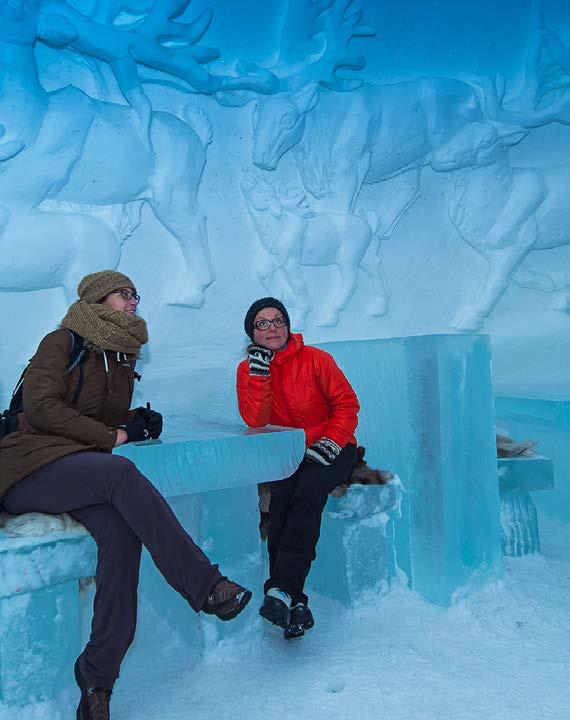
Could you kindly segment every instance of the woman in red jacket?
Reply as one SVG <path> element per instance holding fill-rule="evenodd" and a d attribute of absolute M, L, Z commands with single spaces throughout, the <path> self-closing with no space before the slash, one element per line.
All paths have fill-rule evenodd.
<path fill-rule="evenodd" d="M 303 460 L 293 476 L 271 484 L 270 521 L 268 540 L 270 575 L 264 586 L 265 597 L 259 613 L 268 621 L 285 629 L 285 637 L 298 637 L 315 624 L 304 590 L 304 584 L 313 560 L 320 532 L 321 517 L 329 494 L 334 488 L 348 480 L 356 464 L 356 443 L 354 435 L 359 405 L 355 392 L 331 356 L 318 348 L 304 345 L 302 335 L 291 333 L 289 315 L 280 300 L 269 297 L 255 301 L 246 314 L 243 328 L 253 343 L 248 346 L 248 358 L 240 363 L 237 373 L 237 389 L 240 414 L 249 427 L 260 427 L 270 424 L 300 428 L 305 431 L 307 448 Z"/>

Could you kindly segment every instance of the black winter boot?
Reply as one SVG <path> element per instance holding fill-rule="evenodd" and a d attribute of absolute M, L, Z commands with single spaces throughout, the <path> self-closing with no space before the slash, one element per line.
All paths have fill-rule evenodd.
<path fill-rule="evenodd" d="M 302 637 L 307 630 L 311 629 L 314 625 L 314 618 L 311 611 L 308 606 L 300 602 L 292 606 L 290 616 L 290 620 L 288 625 L 284 631 L 284 635 L 285 639 L 292 639 Z"/>
<path fill-rule="evenodd" d="M 290 596 L 285 592 L 277 588 L 270 588 L 266 594 L 262 605 L 259 610 L 259 614 L 266 620 L 275 625 L 282 628 L 286 628 L 289 625 L 291 600 Z"/>
<path fill-rule="evenodd" d="M 76 661 L 74 671 L 76 681 L 81 691 L 81 697 L 76 714 L 76 720 L 110 720 L 110 711 L 109 704 L 112 690 L 104 688 L 89 686 L 81 672 L 80 656 Z"/>
<path fill-rule="evenodd" d="M 236 617 L 245 608 L 252 596 L 250 591 L 236 583 L 231 581 L 226 578 L 222 578 L 217 583 L 208 597 L 202 611 L 208 614 L 213 614 L 221 620 L 228 621 Z"/>

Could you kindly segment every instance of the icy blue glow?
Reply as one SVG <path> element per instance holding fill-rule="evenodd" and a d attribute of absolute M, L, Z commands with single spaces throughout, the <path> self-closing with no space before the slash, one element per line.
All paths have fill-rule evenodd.
<path fill-rule="evenodd" d="M 44 334 L 60 322 L 82 274 L 113 266 L 134 277 L 152 338 L 142 354 L 136 405 L 149 401 L 165 415 L 167 431 L 161 444 L 122 449 L 168 496 L 187 528 L 228 571 L 260 587 L 255 482 L 290 475 L 303 453 L 302 432 L 251 435 L 239 425 L 235 401 L 235 366 L 243 356 L 242 316 L 251 301 L 270 292 L 284 300 L 308 343 L 361 339 L 330 346 L 361 396 L 360 438 L 372 464 L 400 473 L 404 491 L 399 515 L 382 489 L 352 489 L 346 499 L 328 503 L 318 561 L 309 580 L 323 593 L 352 606 L 402 569 L 422 596 L 445 605 L 470 580 L 496 577 L 501 571 L 499 494 L 492 425 L 488 341 L 484 338 L 439 336 L 376 341 L 378 337 L 486 328 L 492 335 L 496 387 L 512 394 L 555 392 L 565 400 L 498 399 L 498 416 L 512 437 L 538 439 L 540 451 L 554 461 L 556 487 L 546 493 L 547 466 L 528 463 L 500 476 L 504 552 L 514 555 L 538 550 L 540 540 L 534 505 L 570 521 L 570 382 L 567 335 L 570 302 L 568 185 L 570 181 L 569 5 L 558 0 L 382 3 L 375 0 L 263 0 L 125 3 L 108 0 L 0 0 L 0 352 L 0 398 L 2 409 L 23 366 Z M 0 541 L 0 700 L 16 704 L 51 695 L 68 680 L 78 643 L 78 578 L 93 572 L 94 548 L 88 537 L 10 541 L 8 553 Z M 183 641 L 185 657 L 194 658 L 215 639 L 252 621 L 252 610 L 230 626 L 194 617 L 144 556 L 141 599 Z M 157 650 L 138 636 L 125 669 Z"/>
<path fill-rule="evenodd" d="M 332 353 L 353 384 L 361 404 L 358 434 L 360 442 L 366 446 L 369 464 L 399 474 L 404 489 L 401 518 L 396 520 L 397 563 L 408 577 L 410 585 L 431 601 L 448 605 L 455 591 L 475 578 L 480 580 L 500 575 L 502 570 L 497 469 L 494 429 L 494 410 L 491 386 L 489 340 L 486 336 L 434 335 L 371 341 L 329 343 L 321 346 Z"/>
<path fill-rule="evenodd" d="M 570 522 L 570 399 L 564 397 L 558 398 L 542 398 L 497 396 L 496 402 L 497 426 L 517 440 L 530 439 L 537 441 L 537 452 L 552 459 L 554 474 L 554 487 L 552 492 L 532 494 L 538 508 L 548 514 L 559 518 L 564 522 Z M 541 488 L 529 487 L 531 491 Z"/>
<path fill-rule="evenodd" d="M 530 457 L 498 458 L 499 476 L 499 488 L 501 493 L 513 490 L 535 491 L 550 490 L 554 489 L 553 462 L 550 458 L 540 456 Z"/>
<path fill-rule="evenodd" d="M 542 457 L 514 457 L 498 459 L 503 554 L 509 556 L 521 556 L 540 551 L 540 534 L 536 507 L 529 491 L 552 490 L 554 485 L 552 460 Z"/>
<path fill-rule="evenodd" d="M 63 584 L 47 587 L 34 592 L 0 599 L 0 625 L 2 629 L 0 640 L 0 699 L 7 704 L 23 704 L 49 698 L 69 683 L 71 668 L 76 657 L 79 641 L 79 587 L 77 581 L 69 581 Z"/>
<path fill-rule="evenodd" d="M 176 424 L 173 429 L 167 429 L 160 443 L 129 444 L 121 447 L 116 452 L 132 460 L 143 474 L 149 477 L 164 496 L 169 497 L 226 488 L 231 488 L 288 477 L 298 466 L 304 454 L 304 434 L 302 430 L 284 430 L 270 427 L 259 430 L 246 429 L 241 423 L 229 424 L 185 424 L 181 422 Z"/>
<path fill-rule="evenodd" d="M 400 489 L 398 484 L 392 483 L 386 486 L 351 486 L 343 498 L 329 498 L 324 514 L 316 561 L 313 565 L 307 581 L 309 587 L 350 607 L 374 598 L 386 588 L 395 571 L 394 520 L 393 516 L 399 507 Z"/>

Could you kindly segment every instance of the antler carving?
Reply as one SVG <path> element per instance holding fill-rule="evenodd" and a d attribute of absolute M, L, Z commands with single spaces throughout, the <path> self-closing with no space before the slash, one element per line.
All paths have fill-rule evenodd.
<path fill-rule="evenodd" d="M 354 38 L 375 36 L 376 30 L 363 22 L 364 13 L 355 0 L 292 0 L 283 25 L 279 58 L 279 65 L 272 70 L 281 78 L 282 89 L 292 89 L 309 82 L 317 82 L 328 88 L 339 91 L 350 91 L 362 85 L 362 80 L 342 78 L 337 74 L 339 70 L 362 70 L 366 64 L 366 57 L 349 49 L 349 44 Z M 299 38 L 299 27 L 309 27 L 304 39 Z"/>
<path fill-rule="evenodd" d="M 173 75 L 186 82 L 201 93 L 211 94 L 224 90 L 254 90 L 261 93 L 275 92 L 278 88 L 277 78 L 269 71 L 249 64 L 247 75 L 238 77 L 215 75 L 202 66 L 219 57 L 219 50 L 199 44 L 212 20 L 212 12 L 207 9 L 191 22 L 176 21 L 190 5 L 191 0 L 155 0 L 140 20 L 126 25 L 114 24 L 121 12 L 130 10 L 129 5 L 119 0 L 105 0 L 92 17 L 85 16 L 64 0 L 45 0 L 41 10 L 44 21 L 40 23 L 40 39 L 50 44 L 62 44 L 53 38 L 56 32 L 55 17 L 74 30 L 75 38 L 68 34 L 67 47 L 80 53 L 96 57 L 111 64 L 123 91 L 127 97 L 142 90 L 137 66 L 141 65 Z"/>
<path fill-rule="evenodd" d="M 494 81 L 486 77 L 477 76 L 473 79 L 474 85 L 480 93 L 481 103 L 488 118 L 492 120 L 513 125 L 518 125 L 522 128 L 531 128 L 553 122 L 570 123 L 570 98 L 567 91 L 570 86 L 570 75 L 563 72 L 570 72 L 570 52 L 566 56 L 569 66 L 564 69 L 564 48 L 557 35 L 544 29 L 542 17 L 537 8 L 532 8 L 529 17 L 528 51 L 522 86 L 515 96 L 505 101 L 506 89 L 504 76 L 498 75 Z M 545 102 L 546 95 L 551 95 L 550 102 Z M 550 94 L 557 91 L 561 92 L 558 97 Z"/>

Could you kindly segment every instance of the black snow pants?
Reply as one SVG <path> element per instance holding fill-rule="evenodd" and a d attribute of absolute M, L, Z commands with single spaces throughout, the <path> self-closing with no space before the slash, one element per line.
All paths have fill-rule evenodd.
<path fill-rule="evenodd" d="M 316 548 L 320 533 L 321 518 L 329 494 L 335 487 L 348 481 L 356 465 L 357 453 L 355 444 L 347 444 L 334 462 L 328 466 L 304 460 L 293 475 L 283 480 L 271 483 L 270 516 L 268 538 L 268 548 L 270 564 L 270 578 L 265 582 L 264 592 L 273 587 L 283 590 L 291 596 L 293 603 L 302 602 L 306 604 L 308 600 L 304 592 L 304 584 L 312 563 L 316 556 Z"/>
<path fill-rule="evenodd" d="M 9 490 L 3 501 L 7 511 L 14 514 L 37 512 L 56 514 L 67 512 L 86 527 L 97 543 L 98 549 L 94 611 L 90 638 L 83 652 L 82 671 L 89 685 L 112 688 L 119 674 L 121 662 L 134 637 L 137 614 L 137 589 L 142 544 L 148 549 L 156 565 L 169 584 L 182 595 L 196 612 L 201 610 L 209 594 L 221 575 L 182 527 L 167 502 L 130 460 L 117 455 L 95 452 L 79 452 L 57 460 L 25 477 Z"/>

